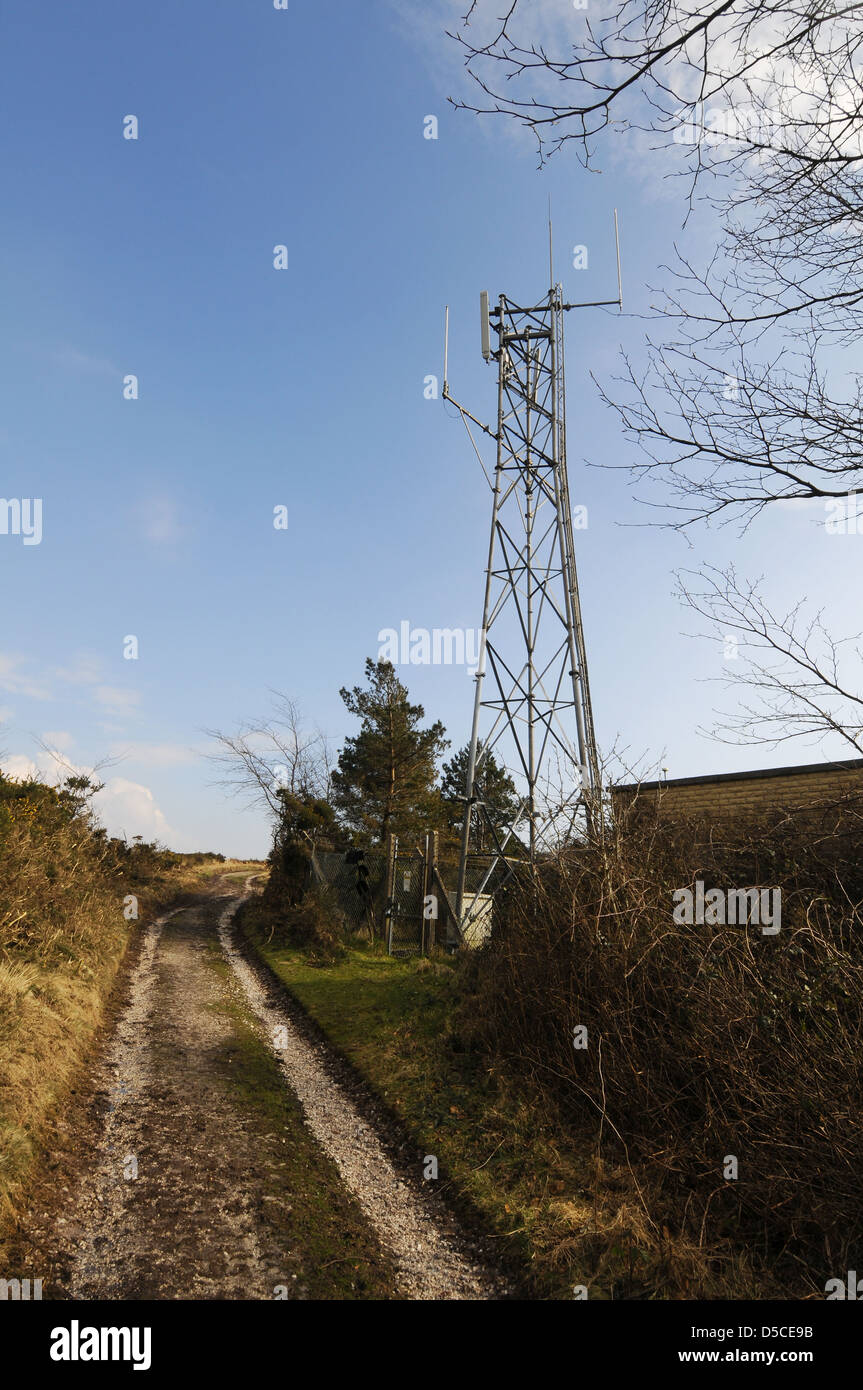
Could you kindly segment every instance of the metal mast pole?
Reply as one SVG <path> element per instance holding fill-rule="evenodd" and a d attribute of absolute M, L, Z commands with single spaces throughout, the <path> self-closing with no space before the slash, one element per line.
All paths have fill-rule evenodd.
<path fill-rule="evenodd" d="M 501 366 L 498 373 L 498 403 L 497 456 L 494 480 L 491 527 L 490 531 L 482 625 L 480 639 L 479 664 L 475 679 L 476 685 L 467 777 L 465 813 L 463 823 L 456 900 L 456 916 L 458 923 L 462 924 L 467 860 L 469 849 L 471 823 L 477 800 L 476 785 L 478 737 L 482 706 L 482 695 L 486 664 L 486 648 L 489 623 L 496 536 L 501 493 L 502 465 L 503 371 Z M 503 361 L 502 342 L 503 309 L 504 299 L 501 295 L 498 310 L 499 363 Z"/>
<path fill-rule="evenodd" d="M 527 591 L 527 627 L 528 713 L 528 804 L 530 865 L 534 865 L 536 857 L 536 758 L 535 735 L 536 703 L 536 675 L 534 663 L 535 634 L 534 627 L 534 572 L 533 568 L 534 480 L 532 474 L 531 443 L 531 389 L 532 356 L 530 332 L 528 327 L 526 334 L 525 360 L 526 366 L 524 490 L 525 494 L 525 572 Z"/>
<path fill-rule="evenodd" d="M 561 563 L 565 579 L 565 595 L 567 610 L 573 700 L 575 711 L 581 779 L 588 821 L 592 827 L 599 810 L 597 799 L 600 795 L 600 777 L 589 685 L 585 644 L 576 566 L 566 456 L 565 417 L 564 330 L 562 294 L 560 285 L 554 292 L 553 316 L 554 320 L 554 413 L 556 424 L 555 454 L 557 469 L 558 504 L 563 523 L 560 529 Z"/>

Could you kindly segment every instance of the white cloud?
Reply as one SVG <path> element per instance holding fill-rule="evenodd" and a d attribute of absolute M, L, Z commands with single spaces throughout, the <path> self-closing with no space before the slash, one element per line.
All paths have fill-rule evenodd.
<path fill-rule="evenodd" d="M 105 685 L 99 685 L 92 692 L 95 699 L 102 708 L 109 714 L 119 716 L 132 712 L 139 702 L 140 696 L 139 691 Z"/>
<path fill-rule="evenodd" d="M 94 805 L 109 834 L 130 838 L 139 834 L 146 840 L 158 840 L 167 844 L 176 838 L 174 833 L 156 802 L 152 792 L 148 787 L 124 778 L 115 777 L 108 779 L 103 789 L 94 799 Z"/>
<path fill-rule="evenodd" d="M 77 655 L 71 667 L 57 668 L 56 673 L 57 677 L 66 682 L 73 684 L 97 684 L 102 678 L 102 662 L 96 657 L 85 653 Z"/>
<path fill-rule="evenodd" d="M 502 10 L 498 0 L 480 0 L 467 26 L 462 22 L 470 7 L 470 0 L 424 0 L 420 6 L 413 0 L 389 0 L 390 10 L 406 38 L 415 45 L 445 97 L 451 96 L 481 106 L 491 105 L 490 100 L 464 69 L 465 50 L 453 35 L 461 37 L 474 48 L 492 41 L 500 31 Z M 553 55 L 568 54 L 573 44 L 585 37 L 589 11 L 575 9 L 571 0 L 530 0 L 529 7 L 520 8 L 512 33 L 528 46 L 535 44 Z M 552 91 L 557 95 L 562 89 L 559 81 L 533 68 L 526 79 L 532 84 L 532 94 L 544 98 Z M 509 135 L 527 140 L 535 151 L 535 137 L 528 135 L 513 121 L 489 122 L 508 130 Z M 499 84 L 505 93 L 514 83 L 504 81 L 501 67 Z"/>
<path fill-rule="evenodd" d="M 51 698 L 49 690 L 44 686 L 21 672 L 23 658 L 9 654 L 0 654 L 0 688 L 10 693 L 23 695 L 40 700 L 47 700 Z"/>
<path fill-rule="evenodd" d="M 69 776 L 77 775 L 88 776 L 98 776 L 90 766 L 75 764 L 62 753 L 58 744 L 40 750 L 34 757 L 22 754 L 13 755 L 3 760 L 3 770 L 6 776 L 18 779 L 38 779 L 50 785 L 58 785 Z M 46 743 L 49 736 L 45 735 Z M 53 755 L 56 748 L 57 756 Z"/>
<path fill-rule="evenodd" d="M 129 838 L 139 834 L 146 840 L 156 840 L 168 844 L 175 842 L 177 837 L 157 803 L 149 787 L 122 777 L 105 778 L 103 789 L 93 797 L 93 806 L 109 834 Z M 66 763 L 60 765 L 48 752 L 42 751 L 34 758 L 23 755 L 14 755 L 3 760 L 3 774 L 14 780 L 40 780 L 50 785 L 58 785 L 67 777 L 75 774 L 99 778 L 99 774 L 89 767 Z"/>
<path fill-rule="evenodd" d="M 733 9 L 711 28 L 711 66 L 716 75 L 706 91 L 702 82 L 702 36 L 695 37 L 686 52 L 673 52 L 655 72 L 669 103 L 704 100 L 713 130 L 715 121 L 754 119 L 750 85 L 759 111 L 777 117 L 782 108 L 785 136 L 796 130 L 801 147 L 808 148 L 813 140 L 858 157 L 863 137 L 848 116 L 857 98 L 859 75 L 850 64 L 845 79 L 829 93 L 816 64 L 805 65 L 773 54 L 774 46 L 789 32 L 787 18 L 767 15 L 749 32 L 744 63 L 740 51 L 740 15 Z M 486 109 L 494 108 L 495 96 L 481 90 L 465 69 L 465 49 L 448 33 L 462 37 L 471 47 L 480 48 L 496 39 L 509 4 L 502 7 L 497 0 L 478 0 L 467 26 L 464 22 L 471 0 L 388 0 L 390 10 L 407 41 L 417 49 L 442 95 Z M 676 193 L 676 181 L 662 177 L 686 169 L 687 152 L 644 129 L 653 119 L 647 100 L 651 85 L 647 82 L 634 86 L 627 101 L 612 106 L 612 125 L 601 145 L 602 158 L 622 169 L 655 199 L 670 200 Z M 570 0 L 524 0 L 511 20 L 508 32 L 522 49 L 544 51 L 552 60 L 568 61 L 574 46 L 586 41 L 588 22 L 600 37 L 605 20 L 615 25 L 616 6 L 576 9 Z M 582 85 L 531 63 L 523 74 L 507 77 L 514 70 L 505 62 L 479 60 L 475 70 L 503 100 L 548 102 L 566 108 L 586 94 Z M 536 148 L 535 136 L 511 116 L 480 120 L 478 128 Z M 836 17 L 828 34 L 837 51 L 843 35 L 856 37 L 853 18 Z M 594 82 L 613 80 L 615 68 L 595 63 L 590 71 Z M 565 131 L 567 122 L 546 132 L 550 141 Z M 627 130 L 617 130 L 616 121 L 626 118 L 633 123 Z M 742 69 L 743 77 L 727 82 L 723 78 Z M 731 147 L 719 144 L 719 158 L 727 156 Z M 710 142 L 702 150 L 709 164 Z M 831 129 L 821 134 L 828 116 Z"/>
<path fill-rule="evenodd" d="M 104 682 L 103 663 L 91 655 L 81 654 L 67 667 L 53 668 L 52 677 L 68 685 L 89 687 L 88 694 L 99 708 L 106 715 L 123 718 L 136 709 L 140 701 L 140 692 L 133 688 L 112 686 Z M 52 700 L 58 698 L 41 675 L 34 677 L 27 673 L 23 657 L 10 654 L 0 654 L 0 690 L 40 700 Z M 54 734 L 45 735 L 46 741 L 53 741 L 62 746 Z M 61 736 L 68 742 L 72 736 L 64 731 Z"/>
<path fill-rule="evenodd" d="M 38 767 L 34 760 L 24 755 L 11 755 L 3 760 L 3 774 L 10 779 L 24 781 L 44 776 L 44 771 Z"/>
<path fill-rule="evenodd" d="M 63 751 L 67 750 L 74 744 L 75 740 L 71 733 L 67 731 L 62 730 L 58 731 L 47 731 L 42 733 L 41 738 L 43 742 L 53 748 Z"/>

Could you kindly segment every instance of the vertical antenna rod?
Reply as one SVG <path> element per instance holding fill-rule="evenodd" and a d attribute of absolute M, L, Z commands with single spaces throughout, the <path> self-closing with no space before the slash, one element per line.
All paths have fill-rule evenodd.
<path fill-rule="evenodd" d="M 621 264 L 618 220 L 618 215 L 616 207 L 614 210 L 614 224 L 618 291 L 618 307 L 622 308 L 622 293 Z"/>
<path fill-rule="evenodd" d="M 549 195 L 548 205 L 548 221 L 549 243 L 549 281 L 550 289 L 554 287 L 553 241 L 551 206 L 551 195 Z"/>

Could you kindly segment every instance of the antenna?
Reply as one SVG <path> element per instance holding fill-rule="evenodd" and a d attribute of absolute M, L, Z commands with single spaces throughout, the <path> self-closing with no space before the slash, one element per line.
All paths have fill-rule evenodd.
<path fill-rule="evenodd" d="M 445 309 L 445 334 L 444 357 L 444 369 L 443 380 L 444 398 L 448 393 L 448 347 L 449 325 L 449 306 L 447 305 Z"/>
<path fill-rule="evenodd" d="M 618 288 L 618 305 L 622 310 L 622 293 L 621 270 L 620 248 L 617 210 L 615 207 L 614 212 L 614 225 L 616 252 Z"/>
<path fill-rule="evenodd" d="M 487 363 L 491 358 L 489 304 L 489 295 L 487 291 L 481 291 L 480 298 L 481 332 L 482 355 Z"/>
<path fill-rule="evenodd" d="M 553 249 L 552 218 L 551 213 L 551 197 L 549 194 L 548 205 L 548 221 L 549 243 L 549 283 L 550 287 L 554 287 Z"/>
<path fill-rule="evenodd" d="M 559 306 L 563 311 L 581 308 L 604 307 L 617 307 L 622 309 L 622 285 L 620 243 L 617 208 L 613 212 L 617 275 L 617 285 L 618 293 L 616 298 L 612 300 L 564 303 Z"/>

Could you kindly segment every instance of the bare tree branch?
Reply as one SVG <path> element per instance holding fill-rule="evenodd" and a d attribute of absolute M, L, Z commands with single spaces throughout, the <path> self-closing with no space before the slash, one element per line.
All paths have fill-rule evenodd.
<path fill-rule="evenodd" d="M 287 791 L 293 796 L 326 798 L 329 794 L 331 758 L 327 737 L 318 729 L 308 729 L 297 704 L 286 695 L 273 691 L 274 711 L 271 716 L 245 723 L 234 734 L 216 730 L 204 731 L 219 747 L 207 757 L 223 772 L 216 782 L 231 794 L 244 798 L 246 806 L 264 806 L 275 824 L 279 821 L 281 807 L 280 792 Z"/>
<path fill-rule="evenodd" d="M 824 627 L 822 611 L 807 617 L 801 601 L 784 613 L 774 611 L 761 592 L 761 582 L 740 580 L 732 566 L 727 571 L 707 564 L 697 571 L 681 571 L 677 577 L 677 597 L 716 631 L 733 640 L 732 659 L 745 658 L 739 670 L 720 680 L 742 696 L 736 713 L 720 715 L 710 734 L 724 743 L 777 746 L 792 739 L 822 740 L 831 735 L 840 737 L 857 753 L 863 756 L 863 699 L 841 667 L 854 663 L 858 683 L 863 656 L 860 634 L 836 641 Z"/>

